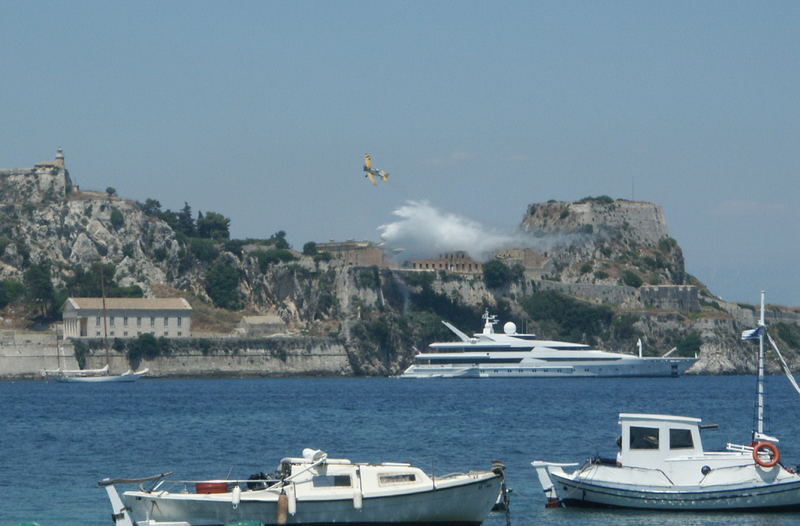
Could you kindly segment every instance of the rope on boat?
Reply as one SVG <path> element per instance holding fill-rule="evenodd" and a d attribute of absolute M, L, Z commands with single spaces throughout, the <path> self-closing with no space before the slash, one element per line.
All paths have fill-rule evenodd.
<path fill-rule="evenodd" d="M 506 526 L 511 526 L 510 501 L 510 496 L 511 490 L 507 488 L 505 473 L 505 467 L 503 463 L 499 461 L 493 461 L 491 471 L 501 476 L 501 485 L 500 502 L 504 511 L 506 522 Z"/>
<path fill-rule="evenodd" d="M 800 394 L 800 387 L 793 376 L 786 362 L 778 348 L 775 342 L 769 333 L 766 334 L 772 347 L 776 352 L 780 360 L 782 367 L 790 382 L 797 392 Z"/>

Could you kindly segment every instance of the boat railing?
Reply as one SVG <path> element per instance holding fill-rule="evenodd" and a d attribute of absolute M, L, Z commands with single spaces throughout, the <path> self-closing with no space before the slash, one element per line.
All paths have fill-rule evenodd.
<path fill-rule="evenodd" d="M 726 450 L 729 451 L 743 453 L 752 453 L 754 447 L 749 446 L 731 443 L 726 443 Z"/>

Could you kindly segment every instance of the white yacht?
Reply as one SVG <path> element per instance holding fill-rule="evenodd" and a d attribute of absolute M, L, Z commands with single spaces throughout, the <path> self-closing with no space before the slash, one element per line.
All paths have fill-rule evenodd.
<path fill-rule="evenodd" d="M 502 334 L 494 332 L 496 317 L 489 314 L 487 309 L 483 316 L 485 324 L 482 332 L 470 337 L 446 321 L 442 322 L 461 340 L 457 342 L 440 342 L 432 343 L 428 352 L 421 352 L 416 355 L 414 364 L 407 368 L 400 377 L 407 378 L 489 378 L 502 377 L 506 378 L 593 377 L 678 377 L 699 359 L 669 357 L 669 352 L 663 357 L 642 357 L 640 345 L 638 355 L 617 353 L 593 349 L 588 345 L 559 341 L 537 339 L 535 335 L 517 333 L 515 324 L 509 321 L 504 325 Z"/>

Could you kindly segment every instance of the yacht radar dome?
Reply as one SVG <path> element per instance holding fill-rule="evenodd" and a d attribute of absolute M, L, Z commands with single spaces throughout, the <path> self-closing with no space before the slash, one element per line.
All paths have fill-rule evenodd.
<path fill-rule="evenodd" d="M 505 334 L 509 335 L 516 334 L 516 329 L 517 329 L 516 325 L 512 322 L 508 322 L 504 324 L 503 329 Z"/>

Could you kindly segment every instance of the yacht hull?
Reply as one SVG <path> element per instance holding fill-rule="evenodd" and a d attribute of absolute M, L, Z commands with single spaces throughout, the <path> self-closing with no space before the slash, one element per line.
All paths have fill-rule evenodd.
<path fill-rule="evenodd" d="M 547 364 L 504 366 L 488 364 L 482 364 L 470 367 L 433 364 L 427 365 L 416 364 L 411 366 L 402 374 L 400 378 L 544 378 L 567 377 L 676 377 L 681 375 L 698 360 L 694 358 L 643 358 L 631 357 L 627 363 L 605 364 L 601 366 L 592 363 L 566 362 L 558 366 Z"/>

